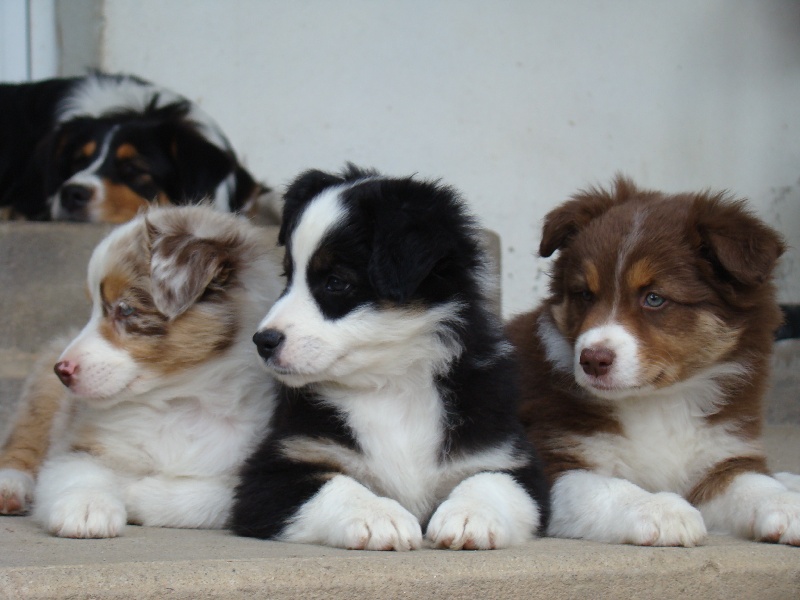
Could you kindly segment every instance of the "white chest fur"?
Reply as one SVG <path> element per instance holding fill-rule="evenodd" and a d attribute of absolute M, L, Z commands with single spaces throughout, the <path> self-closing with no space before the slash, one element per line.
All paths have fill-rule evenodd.
<path fill-rule="evenodd" d="M 760 445 L 737 435 L 735 423 L 711 424 L 707 418 L 725 399 L 719 386 L 710 377 L 698 377 L 696 381 L 659 391 L 640 397 L 631 397 L 615 401 L 615 415 L 623 429 L 621 435 L 603 433 L 579 438 L 577 441 L 585 457 L 598 473 L 626 479 L 650 491 L 670 491 L 685 495 L 704 473 L 715 464 L 730 457 L 758 455 L 761 451 Z"/>

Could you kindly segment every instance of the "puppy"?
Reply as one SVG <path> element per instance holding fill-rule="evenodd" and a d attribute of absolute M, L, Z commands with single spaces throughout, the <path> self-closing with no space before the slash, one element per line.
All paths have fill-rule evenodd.
<path fill-rule="evenodd" d="M 533 442 L 542 453 L 553 485 L 551 535 L 639 545 L 692 546 L 703 542 L 707 528 L 759 540 L 800 545 L 800 485 L 794 475 L 771 476 L 761 442 L 762 404 L 769 372 L 773 334 L 781 319 L 770 274 L 785 248 L 780 236 L 747 211 L 743 201 L 712 193 L 668 195 L 639 189 L 629 180 L 619 176 L 610 190 L 594 189 L 578 194 L 546 216 L 540 249 L 543 258 L 560 251 L 552 267 L 550 294 L 539 309 L 511 320 L 506 331 L 520 353 L 524 398 L 521 414 Z"/>
<path fill-rule="evenodd" d="M 274 405 L 274 387 L 250 341 L 265 307 L 271 306 L 282 288 L 279 264 L 263 231 L 236 217 L 202 207 L 156 209 L 114 230 L 94 251 L 88 267 L 88 286 L 93 305 L 90 321 L 59 356 L 54 369 L 63 386 L 59 394 L 40 371 L 27 388 L 28 397 L 4 454 L 7 460 L 15 456 L 27 472 L 7 470 L 0 476 L 5 508 L 25 509 L 39 455 L 48 454 L 35 483 L 33 517 L 53 534 L 64 537 L 97 538 L 118 536 L 126 522 L 145 525 L 197 528 L 221 528 L 227 524 L 240 465 L 265 433 Z"/>
<path fill-rule="evenodd" d="M 208 199 L 214 207 L 223 212 L 251 212 L 260 196 L 265 198 L 270 189 L 256 182 L 250 173 L 241 165 L 220 127 L 194 103 L 168 90 L 132 76 L 117 76 L 95 73 L 85 77 L 0 85 L 0 205 L 9 218 L 43 219 L 122 223 L 150 205 L 188 204 Z"/>
<path fill-rule="evenodd" d="M 283 295 L 261 323 L 253 339 L 270 372 L 282 383 L 272 434 L 245 464 L 234 507 L 233 528 L 240 535 L 357 549 L 406 550 L 422 546 L 422 528 L 434 546 L 456 549 L 500 548 L 529 540 L 548 520 L 548 492 L 542 471 L 516 417 L 518 395 L 513 354 L 497 318 L 487 310 L 488 268 L 474 222 L 453 189 L 433 183 L 385 177 L 350 166 L 341 176 L 311 171 L 300 176 L 287 190 L 279 243 L 286 246 L 284 268 L 289 281 Z"/>

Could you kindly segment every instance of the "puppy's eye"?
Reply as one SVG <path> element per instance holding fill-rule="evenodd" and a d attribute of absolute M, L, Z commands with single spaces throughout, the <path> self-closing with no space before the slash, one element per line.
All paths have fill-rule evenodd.
<path fill-rule="evenodd" d="M 115 309 L 115 318 L 122 320 L 126 319 L 130 317 L 135 314 L 136 310 L 135 308 L 123 301 L 121 301 L 116 304 Z"/>
<path fill-rule="evenodd" d="M 657 309 L 663 307 L 666 302 L 665 298 L 653 292 L 648 292 L 644 297 L 643 302 L 643 306 L 647 308 Z"/>
<path fill-rule="evenodd" d="M 352 284 L 351 284 L 345 280 L 331 274 L 327 279 L 325 283 L 325 291 L 332 293 L 344 293 L 350 291 L 352 288 Z"/>
<path fill-rule="evenodd" d="M 578 300 L 587 303 L 591 303 L 595 298 L 594 294 L 588 290 L 577 290 L 573 292 L 574 297 Z"/>
<path fill-rule="evenodd" d="M 140 163 L 131 161 L 126 161 L 119 164 L 118 167 L 119 173 L 124 176 L 133 178 L 148 175 L 148 171 L 146 166 Z"/>

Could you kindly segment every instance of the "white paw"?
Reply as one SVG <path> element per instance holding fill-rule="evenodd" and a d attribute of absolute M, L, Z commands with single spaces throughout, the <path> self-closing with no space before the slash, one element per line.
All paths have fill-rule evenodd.
<path fill-rule="evenodd" d="M 33 499 L 34 481 L 31 475 L 25 472 L 14 469 L 0 469 L 0 515 L 13 515 L 26 513 L 30 507 Z"/>
<path fill-rule="evenodd" d="M 86 492 L 69 492 L 54 503 L 48 517 L 47 526 L 48 530 L 55 535 L 62 537 L 75 538 L 106 538 L 118 536 L 126 523 L 126 512 L 123 503 L 118 499 L 107 494 Z"/>
<path fill-rule="evenodd" d="M 421 528 L 417 519 L 397 502 L 388 498 L 377 497 L 369 502 L 369 506 L 365 506 L 352 517 L 342 522 L 340 531 L 331 533 L 331 545 L 349 549 L 368 550 L 389 550 L 404 551 L 418 549 L 422 544 Z"/>
<path fill-rule="evenodd" d="M 753 537 L 759 541 L 772 542 L 796 546 L 800 546 L 800 494 L 793 492 L 781 492 L 763 499 L 756 508 L 753 524 Z"/>
<path fill-rule="evenodd" d="M 701 513 L 684 499 L 676 494 L 661 491 L 637 502 L 631 507 L 632 520 L 629 524 L 627 538 L 624 542 L 645 546 L 694 546 L 699 544 L 705 539 L 707 532 Z"/>
<path fill-rule="evenodd" d="M 800 475 L 784 472 L 774 474 L 774 478 L 791 491 L 800 493 Z"/>
<path fill-rule="evenodd" d="M 436 547 L 457 550 L 484 550 L 508 547 L 511 543 L 513 532 L 509 520 L 491 505 L 464 498 L 450 498 L 441 504 L 432 517 L 427 528 L 426 536 Z"/>

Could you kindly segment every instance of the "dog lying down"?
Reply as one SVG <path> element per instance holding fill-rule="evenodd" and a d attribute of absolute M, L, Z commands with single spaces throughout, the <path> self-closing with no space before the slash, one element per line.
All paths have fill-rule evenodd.
<path fill-rule="evenodd" d="M 288 281 L 284 294 L 260 324 L 254 340 L 269 370 L 282 382 L 272 433 L 246 464 L 236 496 L 232 527 L 240 535 L 357 549 L 408 550 L 423 546 L 423 528 L 432 546 L 456 549 L 500 548 L 527 541 L 548 522 L 548 492 L 543 473 L 516 417 L 518 394 L 515 359 L 498 320 L 487 307 L 487 259 L 479 246 L 475 224 L 452 189 L 434 183 L 385 177 L 350 166 L 341 176 L 311 170 L 298 178 L 287 190 L 279 243 L 286 247 L 284 266 Z"/>
<path fill-rule="evenodd" d="M 716 193 L 670 195 L 642 190 L 620 176 L 610 190 L 593 189 L 578 194 L 546 216 L 540 250 L 544 257 L 560 252 L 553 265 L 549 297 L 538 310 L 515 318 L 506 329 L 519 351 L 524 393 L 522 414 L 531 438 L 544 457 L 553 485 L 551 535 L 619 543 L 692 546 L 703 542 L 707 528 L 758 540 L 800 545 L 800 476 L 770 473 L 761 440 L 763 402 L 769 374 L 773 335 L 781 320 L 770 275 L 785 246 L 779 235 L 746 210 L 744 203 Z"/>
<path fill-rule="evenodd" d="M 54 378 L 51 365 L 41 361 L 24 390 L 23 403 L 3 452 L 0 475 L 0 495 L 5 513 L 25 511 L 34 495 L 33 517 L 53 534 L 64 537 L 95 538 L 118 536 L 127 523 L 170 527 L 219 528 L 227 525 L 240 464 L 264 435 L 274 406 L 274 387 L 250 341 L 265 309 L 273 304 L 282 287 L 278 263 L 265 232 L 236 217 L 202 207 L 155 209 L 114 230 L 94 251 L 88 267 L 88 285 L 93 305 L 90 320 L 56 360 Z M 47 457 L 39 470 L 33 495 L 34 476 L 45 453 Z"/>

